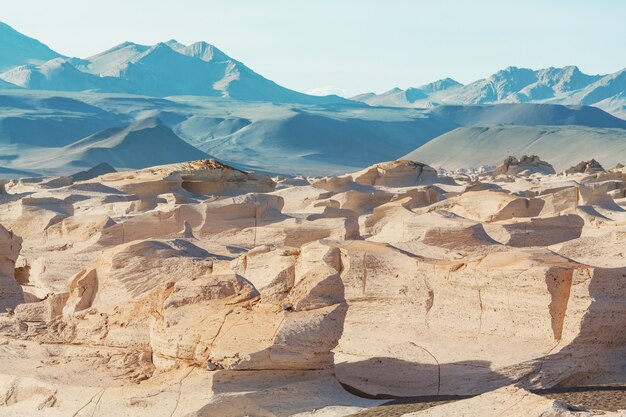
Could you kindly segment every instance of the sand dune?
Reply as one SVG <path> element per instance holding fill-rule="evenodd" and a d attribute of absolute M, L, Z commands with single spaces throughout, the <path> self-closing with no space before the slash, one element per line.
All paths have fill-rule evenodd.
<path fill-rule="evenodd" d="M 407 159 L 423 161 L 435 167 L 454 170 L 464 168 L 477 169 L 483 166 L 493 166 L 510 155 L 539 155 L 554 166 L 559 173 L 583 160 L 595 159 L 605 166 L 611 167 L 626 160 L 626 131 L 622 129 L 599 129 L 571 126 L 562 127 L 542 126 L 491 126 L 460 128 L 445 134 L 433 140 L 403 157 Z"/>
<path fill-rule="evenodd" d="M 62 172 L 74 171 L 80 167 L 88 168 L 104 163 L 123 169 L 135 168 L 143 168 L 155 165 L 187 161 L 207 157 L 208 155 L 188 144 L 177 136 L 157 118 L 148 118 L 123 127 L 108 129 L 92 135 L 61 148 L 49 150 L 45 152 L 37 152 L 31 157 L 25 156 L 24 166 L 31 166 L 35 169 Z"/>

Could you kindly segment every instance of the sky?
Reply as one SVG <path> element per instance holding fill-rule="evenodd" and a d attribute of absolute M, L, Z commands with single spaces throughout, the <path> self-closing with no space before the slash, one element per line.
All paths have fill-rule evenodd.
<path fill-rule="evenodd" d="M 467 84 L 509 66 L 539 68 L 576 65 L 584 72 L 594 74 L 611 73 L 626 67 L 626 0 L 456 0 L 262 0 L 104 0 L 21 0 L 1 2 L 0 20 L 29 36 L 36 38 L 58 52 L 69 56 L 88 57 L 125 41 L 148 44 L 174 39 L 186 44 L 201 40 L 209 42 L 264 76 L 286 87 L 315 94 L 332 93 L 348 96 L 366 92 L 380 93 L 396 87 L 418 86 L 447 76 Z"/>

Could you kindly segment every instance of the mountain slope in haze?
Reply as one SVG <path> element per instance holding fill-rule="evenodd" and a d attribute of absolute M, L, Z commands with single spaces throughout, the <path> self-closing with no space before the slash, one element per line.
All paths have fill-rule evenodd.
<path fill-rule="evenodd" d="M 370 93 L 352 98 L 372 105 L 402 107 L 432 107 L 444 104 L 462 104 L 519 103 L 531 102 L 579 105 L 594 105 L 611 112 L 619 117 L 626 115 L 624 111 L 626 88 L 626 69 L 607 75 L 589 75 L 582 73 L 575 65 L 561 68 L 548 68 L 537 70 L 525 68 L 511 67 L 501 70 L 487 78 L 465 85 L 451 83 L 444 88 L 429 91 L 423 88 L 395 89 L 379 95 Z"/>
<path fill-rule="evenodd" d="M 64 170 L 62 164 L 85 160 L 74 147 L 85 149 L 86 137 L 92 136 L 89 140 L 108 140 L 134 120 L 158 117 L 167 128 L 190 145 L 230 164 L 274 173 L 320 175 L 345 172 L 354 168 L 361 169 L 374 163 L 397 158 L 431 139 L 459 126 L 415 109 L 390 109 L 338 104 L 314 106 L 240 101 L 214 97 L 190 96 L 159 98 L 128 95 L 19 90 L 0 92 L 0 108 L 10 105 L 10 111 L 0 111 L 0 163 L 10 168 L 49 174 L 64 174 L 77 171 L 76 167 Z M 93 150 L 111 158 L 100 161 L 90 160 L 88 166 L 107 161 L 117 168 L 123 168 L 114 153 Z M 137 156 L 159 152 L 159 148 L 149 143 Z M 9 159 L 3 163 L 2 154 Z M 131 165 L 125 159 L 122 165 Z M 51 155 L 55 160 L 48 164 Z"/>
<path fill-rule="evenodd" d="M 531 126 L 538 125 L 572 125 L 609 128 L 626 128 L 626 120 L 621 119 L 595 107 L 589 106 L 568 106 L 553 104 L 525 103 L 502 103 L 504 104 L 481 105 L 444 105 L 433 108 L 429 113 L 463 126 L 480 126 L 506 124 Z"/>
<path fill-rule="evenodd" d="M 392 160 L 437 136 L 457 126 L 441 119 L 428 117 L 382 117 L 377 120 L 366 116 L 354 117 L 338 117 L 332 114 L 293 109 L 289 113 L 241 124 L 230 134 L 226 128 L 235 128 L 235 123 L 220 123 L 215 126 L 227 133 L 223 136 L 211 133 L 211 138 L 204 137 L 204 141 L 192 143 L 199 148 L 219 158 L 237 166 L 261 171 L 294 175 L 324 175 L 332 173 L 343 173 L 355 168 L 361 168 L 386 160 Z M 192 127 L 188 125 L 181 126 L 181 132 L 184 136 Z"/>
<path fill-rule="evenodd" d="M 285 88 L 258 74 L 240 62 L 230 57 L 214 46 L 205 42 L 184 45 L 174 40 L 150 46 L 126 42 L 101 53 L 85 59 L 63 57 L 38 42 L 22 35 L 5 25 L 0 27 L 0 43 L 5 37 L 10 48 L 5 48 L 3 42 L 0 51 L 0 80 L 28 89 L 64 91 L 86 91 L 136 94 L 161 97 L 180 95 L 189 95 L 230 98 L 240 100 L 306 104 L 339 103 L 351 103 L 346 99 L 336 96 L 317 97 L 301 93 Z M 12 86 L 1 83 L 0 88 Z"/>
<path fill-rule="evenodd" d="M 588 85 L 580 91 L 573 95 L 572 100 L 580 100 L 582 104 L 591 104 L 626 92 L 626 69 L 624 69 L 615 73 L 607 75 Z"/>
<path fill-rule="evenodd" d="M 28 64 L 39 64 L 52 59 L 62 57 L 62 56 L 37 40 L 26 36 L 18 32 L 7 24 L 0 22 L 0 73 L 17 66 Z"/>
<path fill-rule="evenodd" d="M 500 101 L 519 102 L 526 102 L 547 99 L 579 90 L 600 79 L 598 75 L 594 76 L 583 74 L 575 65 L 561 68 L 550 68 L 535 70 L 525 68 L 509 67 L 496 73 L 484 80 L 480 80 L 459 88 L 454 94 L 457 99 L 469 104 L 476 104 L 491 103 Z"/>
<path fill-rule="evenodd" d="M 607 168 L 626 161 L 626 129 L 606 129 L 575 126 L 491 126 L 489 127 L 467 127 L 459 128 L 438 137 L 401 158 L 426 163 L 434 167 L 454 170 L 459 169 L 476 169 L 482 166 L 494 166 L 509 156 L 536 155 L 553 165 L 556 170 L 560 172 L 581 161 L 595 159 Z"/>
<path fill-rule="evenodd" d="M 279 174 L 301 174 L 317 176 L 360 169 L 375 163 L 399 158 L 431 140 L 462 126 L 531 125 L 541 124 L 541 130 L 559 130 L 565 132 L 613 135 L 625 122 L 593 107 L 526 103 L 466 106 L 442 106 L 427 110 L 418 109 L 340 105 L 313 106 L 240 101 L 214 97 L 191 96 L 159 98 L 132 95 L 55 92 L 18 89 L 2 91 L 0 97 L 0 165 L 13 169 L 50 174 L 67 174 L 80 170 L 75 166 L 63 166 L 78 160 L 81 169 L 106 161 L 120 170 L 133 163 L 117 154 L 120 144 L 112 144 L 115 138 L 128 136 L 132 139 L 139 126 L 133 120 L 160 120 L 162 125 L 153 131 L 154 138 L 169 137 L 167 143 L 144 141 L 143 148 L 133 152 L 133 158 L 141 158 L 152 153 L 160 155 L 157 165 L 170 153 L 177 154 L 168 143 L 189 145 L 239 168 Z M 592 149 L 582 141 L 558 142 L 552 152 L 566 152 L 569 148 Z M 479 156 L 489 155 L 491 148 L 481 149 Z M 100 150 L 89 150 L 94 140 Z M 451 145 L 444 151 L 455 153 L 455 146 Z M 159 154 L 161 147 L 168 150 L 166 155 Z M 520 133 L 520 144 L 528 139 Z M 205 157 L 193 154 L 188 156 L 192 159 Z M 571 125 L 581 126 L 579 130 L 571 130 Z M 187 143 L 180 144 L 174 135 Z M 93 153 L 102 158 L 90 158 Z"/>
<path fill-rule="evenodd" d="M 208 158 L 207 154 L 191 146 L 176 135 L 157 118 L 148 118 L 120 128 L 112 128 L 93 135 L 67 146 L 62 150 L 64 159 L 69 159 L 68 165 L 90 167 L 105 162 L 117 168 L 128 168 L 135 169 L 158 165 Z"/>
<path fill-rule="evenodd" d="M 36 177 L 40 175 L 39 173 L 26 171 L 3 167 L 4 166 L 0 166 L 0 176 L 4 179 L 17 179 L 25 177 Z"/>
<path fill-rule="evenodd" d="M 78 167 L 90 168 L 103 163 L 109 164 L 117 169 L 137 169 L 152 166 L 208 158 L 207 154 L 191 146 L 176 135 L 157 118 L 147 118 L 122 127 L 111 128 L 97 133 L 64 147 L 26 155 L 23 166 L 29 166 L 33 169 L 59 172 L 63 170 L 68 171 L 74 170 Z"/>
<path fill-rule="evenodd" d="M 110 112 L 84 101 L 82 97 L 63 96 L 53 92 L 33 92 L 20 89 L 3 91 L 0 95 L 0 155 L 8 155 L 7 150 L 2 148 L 7 146 L 22 147 L 39 147 L 48 148 L 61 147 L 92 134 L 105 129 L 122 125 L 129 122 L 128 114 Z"/>
<path fill-rule="evenodd" d="M 564 104 L 578 104 L 593 105 L 603 109 L 619 117 L 626 119 L 626 68 L 615 73 L 605 76 L 584 88 L 575 92 L 568 97 L 561 100 Z"/>
<path fill-rule="evenodd" d="M 99 176 L 111 173 L 117 172 L 109 163 L 103 162 L 93 167 L 83 171 L 77 172 L 69 176 L 73 182 L 84 181 L 95 178 Z"/>
<path fill-rule="evenodd" d="M 38 90 L 75 91 L 85 91 L 94 90 L 98 91 L 107 90 L 116 91 L 116 82 L 109 77 L 101 77 L 80 71 L 66 60 L 62 58 L 57 58 L 38 65 L 29 64 L 16 67 L 1 74 L 2 80 L 22 88 Z"/>
<path fill-rule="evenodd" d="M 0 89 L 12 89 L 19 88 L 19 87 L 11 83 L 4 80 L 0 79 Z"/>
<path fill-rule="evenodd" d="M 365 93 L 351 98 L 356 101 L 361 101 L 371 105 L 381 106 L 404 107 L 410 107 L 416 103 L 424 104 L 432 94 L 450 89 L 456 89 L 463 85 L 450 78 L 445 78 L 416 88 L 411 87 L 405 90 L 399 88 L 395 88 L 379 95 L 372 93 Z M 416 107 L 430 107 L 428 106 L 416 105 Z"/>

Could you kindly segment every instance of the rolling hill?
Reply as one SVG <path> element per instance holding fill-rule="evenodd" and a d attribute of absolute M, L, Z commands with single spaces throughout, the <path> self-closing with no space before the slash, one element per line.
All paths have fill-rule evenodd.
<path fill-rule="evenodd" d="M 422 162 L 437 168 L 442 168 L 451 170 L 479 168 L 483 166 L 495 166 L 508 156 L 537 155 L 554 166 L 558 173 L 581 161 L 595 159 L 607 168 L 626 161 L 626 129 L 608 129 L 577 126 L 489 126 L 487 127 L 465 127 L 459 128 L 438 137 L 401 158 Z"/>
<path fill-rule="evenodd" d="M 208 158 L 207 154 L 188 144 L 177 136 L 157 118 L 150 118 L 138 121 L 126 126 L 107 129 L 70 144 L 61 148 L 49 149 L 45 152 L 27 152 L 22 165 L 45 171 L 62 172 L 72 171 L 78 168 L 90 168 L 105 163 L 120 169 L 138 169 L 158 165 Z"/>
<path fill-rule="evenodd" d="M 220 97 L 202 97 L 192 96 L 160 98 L 133 95 L 56 92 L 19 89 L 0 92 L 0 164 L 8 169 L 45 173 L 70 173 L 105 161 L 120 170 L 135 167 L 123 151 L 125 145 L 116 142 L 121 136 L 133 143 L 140 131 L 153 132 L 155 140 L 136 141 L 146 147 L 135 146 L 133 157 L 142 165 L 151 165 L 142 159 L 155 154 L 154 164 L 167 163 L 173 142 L 189 150 L 189 157 L 196 159 L 208 154 L 240 168 L 280 174 L 327 175 L 359 169 L 381 161 L 397 159 L 423 145 L 428 150 L 430 140 L 448 135 L 459 127 L 478 127 L 492 131 L 511 127 L 507 132 L 521 132 L 513 136 L 522 144 L 537 137 L 536 130 L 554 132 L 540 141 L 545 147 L 534 151 L 541 156 L 564 152 L 570 147 L 590 151 L 610 146 L 601 141 L 594 145 L 600 136 L 614 137 L 618 131 L 624 131 L 625 122 L 593 107 L 526 103 L 462 106 L 441 106 L 427 110 L 400 108 L 356 106 L 349 104 L 302 105 L 239 101 Z M 479 150 L 481 157 L 493 151 L 494 157 L 478 161 L 479 165 L 496 163 L 503 158 L 496 147 Z M 474 130 L 461 130 L 455 133 L 460 142 L 446 145 L 446 153 L 453 153 L 464 144 L 462 136 Z M 157 120 L 154 130 L 145 129 L 146 120 Z M 571 134 L 581 139 L 570 142 L 559 139 Z M 525 151 L 510 141 L 511 152 Z M 621 148 L 615 144 L 613 152 L 619 157 Z M 589 135 L 589 143 L 584 143 L 584 135 Z M 589 156 L 601 160 L 601 154 Z M 500 132 L 498 139 L 507 136 Z"/>
<path fill-rule="evenodd" d="M 433 108 L 430 113 L 434 115 L 463 126 L 478 126 L 507 124 L 532 126 L 537 125 L 573 125 L 593 127 L 618 128 L 626 128 L 626 121 L 592 106 L 569 106 L 553 104 L 523 103 L 502 103 L 504 104 L 478 105 L 444 105 Z"/>

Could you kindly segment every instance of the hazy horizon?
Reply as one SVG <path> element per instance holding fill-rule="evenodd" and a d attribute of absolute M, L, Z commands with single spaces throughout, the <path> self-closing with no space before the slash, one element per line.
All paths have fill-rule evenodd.
<path fill-rule="evenodd" d="M 476 4 L 449 1 L 444 4 L 430 1 L 412 2 L 404 0 L 383 4 L 369 0 L 333 2 L 326 0 L 305 4 L 275 0 L 258 4 L 249 1 L 205 2 L 198 0 L 181 0 L 174 6 L 168 1 L 138 0 L 129 5 L 121 0 L 111 0 L 104 4 L 90 4 L 76 0 L 58 0 L 52 4 L 44 0 L 25 0 L 4 5 L 1 20 L 24 34 L 36 38 L 61 54 L 85 58 L 125 41 L 149 44 L 175 39 L 186 44 L 201 40 L 211 43 L 266 77 L 289 88 L 310 93 L 335 93 L 348 96 L 371 91 L 379 93 L 395 87 L 406 88 L 449 77 L 465 84 L 487 76 L 507 66 L 538 68 L 577 65 L 584 73 L 605 74 L 622 69 L 625 65 L 621 51 L 626 32 L 622 19 L 626 12 L 626 3 L 606 0 L 593 3 L 559 0 L 545 4 L 537 0 L 518 2 L 489 0 Z"/>

